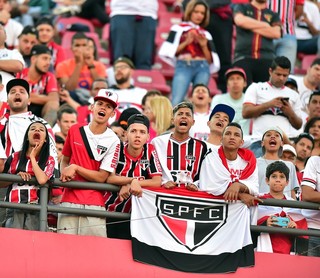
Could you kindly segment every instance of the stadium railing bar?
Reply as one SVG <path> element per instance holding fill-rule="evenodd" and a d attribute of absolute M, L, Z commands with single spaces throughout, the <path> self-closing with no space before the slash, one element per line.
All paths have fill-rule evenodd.
<path fill-rule="evenodd" d="M 34 211 L 40 211 L 40 231 L 47 231 L 47 216 L 48 212 L 59 213 L 68 213 L 76 215 L 91 216 L 114 218 L 119 218 L 125 220 L 130 220 L 130 213 L 111 212 L 107 212 L 92 210 L 68 208 L 52 205 L 48 205 L 49 187 L 55 186 L 59 186 L 68 188 L 91 189 L 116 192 L 119 191 L 119 187 L 109 184 L 104 183 L 82 182 L 70 182 L 62 183 L 59 179 L 55 179 L 54 181 L 45 185 L 40 187 L 40 205 L 11 203 L 10 202 L 0 201 L 0 207 L 7 208 L 20 209 Z M 282 228 L 272 227 L 251 225 L 251 232 L 280 233 L 296 236 L 306 235 L 307 236 L 315 236 L 320 237 L 320 230 L 284 229 Z M 269 206 L 286 207 L 317 210 L 320 210 L 320 204 L 315 203 L 300 201 L 279 200 L 273 199 L 263 199 L 263 205 Z M 23 182 L 20 176 L 8 174 L 0 174 L 0 181 L 19 182 Z M 35 177 L 26 183 L 36 184 Z"/>

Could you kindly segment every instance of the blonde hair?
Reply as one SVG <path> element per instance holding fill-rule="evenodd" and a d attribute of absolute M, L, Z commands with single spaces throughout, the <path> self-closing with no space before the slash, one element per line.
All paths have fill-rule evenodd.
<path fill-rule="evenodd" d="M 205 1 L 201 0 L 191 0 L 187 5 L 184 14 L 184 21 L 190 21 L 191 17 L 191 15 L 197 5 L 202 5 L 204 6 L 206 10 L 205 12 L 205 16 L 203 20 L 199 25 L 204 28 L 205 27 L 209 24 L 210 16 L 210 11 L 208 5 Z"/>
<path fill-rule="evenodd" d="M 168 130 L 171 125 L 173 116 L 173 110 L 172 105 L 170 101 L 167 97 L 161 96 L 157 96 L 150 99 L 150 106 L 151 110 L 154 115 L 155 119 L 155 129 L 158 136 Z"/>

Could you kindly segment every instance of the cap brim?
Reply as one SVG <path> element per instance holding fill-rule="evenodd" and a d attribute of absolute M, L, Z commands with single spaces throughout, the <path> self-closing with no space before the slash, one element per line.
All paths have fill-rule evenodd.
<path fill-rule="evenodd" d="M 209 121 L 215 113 L 220 112 L 222 112 L 227 114 L 229 118 L 229 122 L 232 122 L 234 118 L 235 114 L 235 110 L 231 107 L 227 105 L 223 104 L 219 104 L 215 106 L 210 115 Z"/>
<path fill-rule="evenodd" d="M 108 98 L 106 98 L 99 96 L 101 97 L 97 96 L 94 98 L 94 101 L 100 100 L 108 102 L 113 105 L 114 109 L 115 108 L 119 105 L 117 103 L 113 101 Z"/>
<path fill-rule="evenodd" d="M 22 79 L 13 79 L 11 80 L 7 83 L 6 88 L 7 94 L 9 93 L 12 88 L 16 86 L 20 86 L 26 89 L 27 93 L 30 94 L 30 88 L 29 84 L 26 80 Z"/>

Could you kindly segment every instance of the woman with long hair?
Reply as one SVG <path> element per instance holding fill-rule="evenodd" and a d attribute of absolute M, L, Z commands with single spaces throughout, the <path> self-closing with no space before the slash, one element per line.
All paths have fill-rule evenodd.
<path fill-rule="evenodd" d="M 18 175 L 22 178 L 22 182 L 16 182 L 12 183 L 8 182 L 0 182 L 0 186 L 4 187 L 9 185 L 6 196 L 6 201 L 17 203 L 32 204 L 39 204 L 39 186 L 44 185 L 47 181 L 53 177 L 55 161 L 53 157 L 50 154 L 50 146 L 48 130 L 42 122 L 37 121 L 30 124 L 25 134 L 21 151 L 13 153 L 6 161 L 3 173 Z M 39 212 L 35 212 L 20 210 L 9 210 L 10 213 L 6 215 L 6 227 L 17 228 L 31 230 L 39 230 Z M 32 177 L 35 177 L 37 181 L 37 185 L 28 183 Z"/>
<path fill-rule="evenodd" d="M 173 109 L 172 105 L 170 101 L 167 97 L 161 96 L 155 96 L 155 97 L 148 99 L 145 104 L 144 114 L 147 116 L 150 122 L 150 141 L 155 137 L 162 134 L 167 131 L 170 127 L 172 123 L 173 115 L 172 111 Z"/>
<path fill-rule="evenodd" d="M 198 84 L 203 84 L 208 85 L 211 74 L 220 70 L 220 60 L 214 49 L 210 33 L 204 29 L 209 24 L 209 7 L 205 0 L 192 0 L 187 4 L 184 16 L 184 21 L 178 25 L 173 25 L 171 28 L 170 33 L 167 39 L 162 45 L 159 51 L 160 58 L 172 65 L 175 65 L 175 71 L 172 83 L 172 105 L 174 106 L 183 101 L 186 95 L 191 82 L 194 86 Z"/>
<path fill-rule="evenodd" d="M 312 117 L 306 124 L 304 130 L 304 132 L 309 133 L 314 139 L 314 147 L 312 151 L 311 156 L 315 156 L 315 155 L 319 156 L 320 154 L 320 117 Z"/>

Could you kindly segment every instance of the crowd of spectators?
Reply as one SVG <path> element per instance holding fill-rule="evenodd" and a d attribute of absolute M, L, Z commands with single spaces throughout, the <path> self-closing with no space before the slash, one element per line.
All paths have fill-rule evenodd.
<path fill-rule="evenodd" d="M 282 9 L 279 1 L 256 0 L 248 1 L 222 1 L 201 0 L 179 1 L 165 8 L 167 14 L 179 10 L 180 23 L 167 25 L 168 37 L 159 45 L 155 47 L 157 27 L 161 19 L 160 8 L 165 4 L 159 0 L 120 0 L 102 1 L 20 1 L 0 0 L 0 170 L 5 173 L 18 174 L 25 182 L 14 184 L 0 183 L 0 195 L 10 202 L 37 203 L 39 187 L 55 175 L 65 182 L 73 180 L 110 183 L 119 186 L 121 192 L 103 194 L 95 190 L 57 189 L 52 191 L 50 202 L 66 207 L 94 209 L 121 212 L 131 212 L 131 195 L 141 197 L 143 186 L 162 186 L 168 190 L 179 186 L 191 191 L 202 190 L 215 195 L 222 195 L 229 202 L 239 199 L 250 207 L 265 198 L 312 201 L 320 204 L 319 156 L 320 152 L 320 55 L 320 13 L 316 1 L 302 0 L 286 0 L 287 11 Z M 106 25 L 111 26 L 108 47 L 111 64 L 99 58 L 99 48 L 96 41 L 86 32 L 74 31 L 70 40 L 71 49 L 62 48 L 55 25 L 59 17 L 71 15 L 96 20 L 97 33 Z M 94 217 L 78 217 L 62 214 L 58 218 L 58 231 L 65 233 L 130 238 L 130 228 L 126 225 L 116 225 L 113 220 Z M 134 74 L 136 69 L 151 71 L 155 57 L 174 67 L 173 79 L 166 82 L 171 85 L 171 92 L 168 96 L 157 90 L 148 90 L 134 85 Z M 0 219 L 4 226 L 38 230 L 37 214 L 0 209 Z M 277 217 L 288 218 L 287 228 L 302 227 L 290 210 L 271 211 L 269 216 L 265 207 L 258 224 L 278 227 Z M 320 212 L 299 211 L 310 229 L 320 230 Z M 320 238 L 310 236 L 308 248 L 299 254 L 320 255 Z M 304 74 L 296 74 L 300 58 L 306 55 L 314 55 Z M 209 85 L 213 77 L 220 92 L 214 95 Z M 28 186 L 27 181 L 35 176 L 40 186 Z M 274 252 L 290 253 L 291 243 L 288 248 L 273 248 Z M 84 26 L 78 24 L 72 28 L 85 30 Z M 278 190 L 276 180 L 280 180 Z"/>

